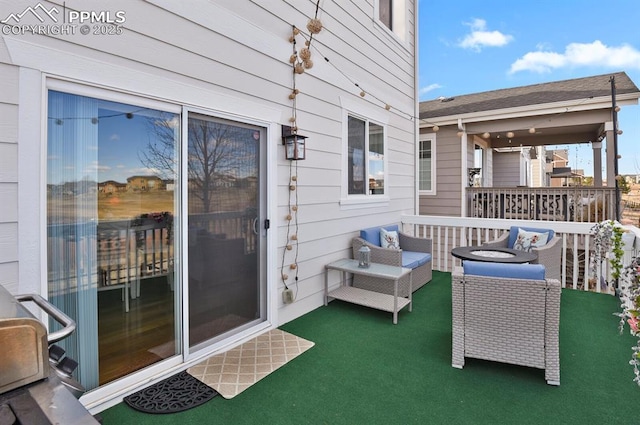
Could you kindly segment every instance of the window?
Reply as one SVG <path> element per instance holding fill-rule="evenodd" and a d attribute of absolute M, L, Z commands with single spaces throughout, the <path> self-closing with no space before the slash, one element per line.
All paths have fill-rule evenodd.
<path fill-rule="evenodd" d="M 435 138 L 433 135 L 421 135 L 418 147 L 418 181 L 419 191 L 423 194 L 435 194 L 435 183 L 434 179 L 435 175 L 435 160 L 434 162 Z"/>
<path fill-rule="evenodd" d="M 374 12 L 374 19 L 380 26 L 382 28 L 389 31 L 402 41 L 406 43 L 408 35 L 408 17 L 411 13 L 408 9 L 408 2 L 405 0 L 376 0 Z"/>
<path fill-rule="evenodd" d="M 474 176 L 473 182 L 469 182 L 472 186 L 481 187 L 483 186 L 483 180 L 484 174 L 483 176 L 484 160 L 484 149 L 478 145 L 474 145 L 474 167 L 480 171 Z"/>
<path fill-rule="evenodd" d="M 349 115 L 348 120 L 348 162 L 347 167 L 348 195 L 385 195 L 385 164 L 384 160 L 385 150 L 385 131 L 382 125 Z"/>
<path fill-rule="evenodd" d="M 393 30 L 393 16 L 392 12 L 393 8 L 393 0 L 379 0 L 379 19 L 381 23 L 391 30 Z"/>

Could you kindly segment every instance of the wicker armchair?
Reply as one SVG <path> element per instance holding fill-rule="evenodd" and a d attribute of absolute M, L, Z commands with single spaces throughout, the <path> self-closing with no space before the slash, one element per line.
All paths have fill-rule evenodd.
<path fill-rule="evenodd" d="M 555 279 L 544 278 L 544 267 L 540 265 L 483 263 L 465 260 L 463 268 L 458 266 L 452 273 L 452 367 L 462 368 L 467 357 L 544 369 L 546 382 L 551 385 L 560 385 L 559 342 L 559 326 L 561 289 L 560 282 Z"/>
<path fill-rule="evenodd" d="M 536 253 L 538 257 L 532 264 L 543 264 L 546 269 L 546 277 L 554 279 L 561 280 L 562 248 L 561 238 L 557 236 L 553 230 L 545 229 L 512 226 L 508 232 L 504 234 L 499 238 L 483 244 L 485 246 L 513 248 L 513 245 L 518 233 L 518 229 L 522 228 L 523 230 L 535 232 L 550 232 L 547 244 L 542 247 L 532 248 L 531 251 Z"/>
<path fill-rule="evenodd" d="M 387 230 L 398 231 L 400 249 L 381 248 L 379 241 L 379 228 L 362 229 L 360 237 L 354 238 L 352 242 L 353 258 L 358 258 L 358 250 L 365 245 L 371 249 L 371 262 L 412 268 L 411 278 L 413 292 L 432 280 L 432 239 L 414 237 L 400 231 L 397 225 L 391 226 L 383 226 Z M 385 279 L 355 275 L 352 286 L 381 293 L 393 295 L 393 286 L 389 285 L 389 281 Z M 409 274 L 398 282 L 398 296 L 409 297 Z"/>

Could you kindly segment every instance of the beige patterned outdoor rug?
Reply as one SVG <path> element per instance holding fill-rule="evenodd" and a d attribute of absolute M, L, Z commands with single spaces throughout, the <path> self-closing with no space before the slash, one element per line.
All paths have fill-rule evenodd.
<path fill-rule="evenodd" d="M 231 399 L 261 379 L 312 347 L 314 343 L 278 329 L 273 329 L 224 353 L 215 355 L 200 363 L 188 369 L 188 373 L 213 388 L 226 399 Z"/>

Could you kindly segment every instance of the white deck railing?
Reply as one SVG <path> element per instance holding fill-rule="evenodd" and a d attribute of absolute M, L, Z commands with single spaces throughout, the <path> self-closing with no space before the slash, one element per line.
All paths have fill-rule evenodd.
<path fill-rule="evenodd" d="M 433 270 L 449 272 L 456 266 L 460 265 L 460 261 L 451 255 L 451 249 L 462 246 L 480 245 L 485 242 L 490 241 L 500 236 L 512 226 L 520 226 L 552 229 L 562 238 L 562 286 L 579 290 L 613 293 L 614 289 L 612 279 L 604 279 L 600 277 L 610 275 L 609 265 L 606 260 L 597 269 L 597 276 L 590 276 L 590 260 L 593 252 L 594 242 L 590 231 L 595 223 L 581 223 L 561 221 L 546 221 L 430 216 L 402 216 L 403 230 L 416 236 L 433 239 Z M 625 251 L 623 264 L 627 264 L 639 251 L 640 229 L 633 226 L 623 226 L 636 235 L 634 246 Z"/>

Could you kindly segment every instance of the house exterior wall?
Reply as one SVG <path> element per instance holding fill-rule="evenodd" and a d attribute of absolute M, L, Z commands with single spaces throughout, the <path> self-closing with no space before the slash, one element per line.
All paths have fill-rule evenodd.
<path fill-rule="evenodd" d="M 569 166 L 569 153 L 568 149 L 557 149 L 551 151 L 552 162 L 551 163 L 551 172 L 553 175 L 553 168 L 565 168 Z M 569 178 L 563 177 L 558 177 L 554 178 L 550 178 L 550 187 L 565 187 L 569 185 Z"/>
<path fill-rule="evenodd" d="M 543 185 L 543 177 L 540 172 L 541 168 L 541 162 L 540 158 L 536 158 L 531 160 L 532 180 L 531 186 L 534 187 L 542 187 Z"/>
<path fill-rule="evenodd" d="M 448 126 L 440 129 L 436 134 L 436 157 L 432 158 L 436 171 L 435 175 L 436 193 L 433 195 L 425 195 L 421 194 L 419 197 L 419 214 L 426 215 L 459 216 L 461 212 L 461 188 L 462 183 L 461 145 L 460 138 L 457 134 L 457 128 L 452 126 Z M 431 130 L 422 129 L 423 133 Z M 473 164 L 473 158 L 471 160 Z"/>
<path fill-rule="evenodd" d="M 492 187 L 494 178 L 494 153 L 493 149 L 485 149 L 486 157 L 486 165 L 483 171 L 484 177 L 483 182 L 485 187 Z"/>
<path fill-rule="evenodd" d="M 536 158 L 531 160 L 532 183 L 531 186 L 534 187 L 547 187 L 546 178 L 546 151 L 544 146 L 539 146 L 534 148 L 536 152 Z"/>
<path fill-rule="evenodd" d="M 520 152 L 494 152 L 493 167 L 493 187 L 514 187 L 522 185 L 524 184 L 522 173 L 521 155 Z"/>
<path fill-rule="evenodd" d="M 415 24 L 416 1 L 405 0 L 407 33 L 403 41 L 378 23 L 373 2 L 325 2 L 319 16 L 326 28 L 314 37 L 320 50 L 312 52 L 315 66 L 297 78 L 297 122 L 301 133 L 307 136 L 307 160 L 298 162 L 299 211 L 298 216 L 300 248 L 296 302 L 283 305 L 279 265 L 285 245 L 289 190 L 289 165 L 281 145 L 280 125 L 288 125 L 291 114 L 292 69 L 288 60 L 293 51 L 289 40 L 293 24 L 303 29 L 315 10 L 315 2 L 259 0 L 247 3 L 232 0 L 179 2 L 155 0 L 100 4 L 100 8 L 126 11 L 126 22 L 121 36 L 6 34 L 0 40 L 0 283 L 14 292 L 39 292 L 46 296 L 46 182 L 45 174 L 26 165 L 35 161 L 46 164 L 45 102 L 47 79 L 67 81 L 196 108 L 227 117 L 266 123 L 268 130 L 267 202 L 270 221 L 267 275 L 269 322 L 276 327 L 324 304 L 324 264 L 351 255 L 351 239 L 364 227 L 399 222 L 401 215 L 415 213 L 415 183 L 414 154 L 416 134 Z M 351 108 L 360 113 L 371 111 L 387 130 L 387 196 L 375 202 L 346 202 L 343 196 L 345 157 L 345 115 Z M 459 199 L 444 194 L 460 185 L 458 148 L 446 138 L 438 140 L 444 174 L 437 182 L 448 206 L 442 213 L 459 206 Z M 30 1 L 0 1 L 0 18 L 34 5 Z M 88 3 L 78 0 L 67 0 L 66 9 L 85 10 Z M 361 89 L 373 95 L 360 97 Z"/>

